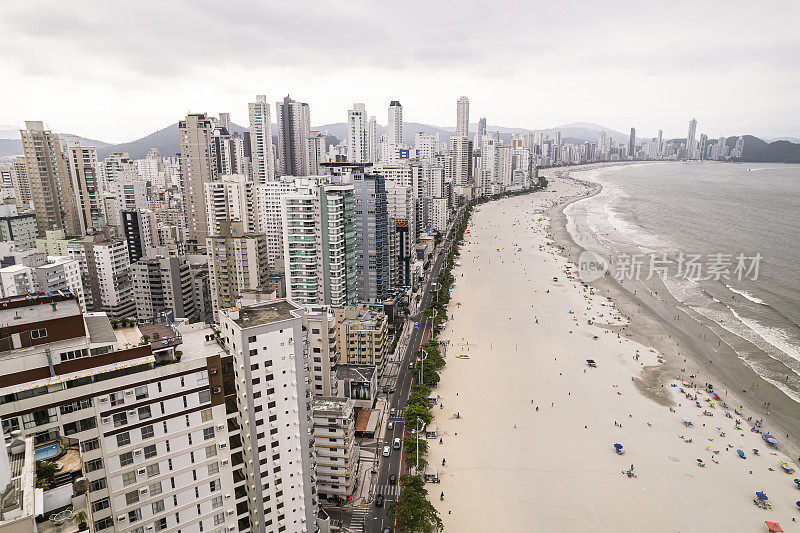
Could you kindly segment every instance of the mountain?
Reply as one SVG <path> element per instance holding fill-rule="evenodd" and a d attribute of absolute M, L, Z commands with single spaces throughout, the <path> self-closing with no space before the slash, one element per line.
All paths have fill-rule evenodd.
<path fill-rule="evenodd" d="M 743 138 L 743 146 L 742 161 L 747 162 L 767 162 L 790 163 L 800 163 L 800 144 L 796 144 L 785 140 L 781 140 L 768 143 L 756 137 L 746 134 Z"/>
<path fill-rule="evenodd" d="M 22 155 L 23 151 L 19 128 L 13 129 L 14 126 L 0 125 L 0 158 L 7 157 L 12 157 Z M 68 137 L 77 137 L 83 145 L 90 146 L 94 146 L 99 149 L 110 145 L 105 142 L 70 134 L 65 134 L 59 133 L 59 138 L 63 141 Z"/>

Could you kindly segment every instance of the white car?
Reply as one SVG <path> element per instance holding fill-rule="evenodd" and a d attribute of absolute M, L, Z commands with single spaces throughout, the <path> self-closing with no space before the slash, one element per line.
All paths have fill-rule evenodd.
<path fill-rule="evenodd" d="M 387 429 L 389 430 L 393 430 L 394 425 L 392 421 L 388 422 Z"/>
<path fill-rule="evenodd" d="M 393 444 L 394 449 L 400 449 L 401 445 L 401 443 L 400 438 L 395 438 Z"/>
<path fill-rule="evenodd" d="M 391 450 L 390 446 L 384 446 L 383 451 L 383 456 L 385 457 L 389 457 L 391 452 Z"/>

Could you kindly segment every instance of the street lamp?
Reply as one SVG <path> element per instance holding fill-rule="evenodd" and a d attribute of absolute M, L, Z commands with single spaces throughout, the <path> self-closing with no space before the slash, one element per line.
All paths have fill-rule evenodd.
<path fill-rule="evenodd" d="M 423 354 L 423 357 L 421 358 L 420 373 L 420 377 L 419 382 L 424 385 L 423 379 L 424 371 L 424 361 L 427 357 L 427 353 L 424 348 L 420 347 Z"/>

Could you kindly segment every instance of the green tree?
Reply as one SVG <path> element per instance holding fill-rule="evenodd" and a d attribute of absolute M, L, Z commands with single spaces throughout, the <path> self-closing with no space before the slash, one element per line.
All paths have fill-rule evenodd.
<path fill-rule="evenodd" d="M 432 419 L 432 415 L 430 411 L 430 405 L 426 406 L 418 404 L 407 406 L 404 411 L 405 415 L 405 420 L 407 428 L 416 428 L 417 422 L 416 423 L 417 418 L 421 419 L 425 424 L 430 423 Z"/>
<path fill-rule="evenodd" d="M 401 479 L 402 490 L 397 500 L 389 507 L 388 515 L 397 521 L 398 526 L 406 533 L 429 533 L 443 529 L 443 523 L 437 510 L 428 500 L 424 481 L 418 476 L 403 475 Z"/>

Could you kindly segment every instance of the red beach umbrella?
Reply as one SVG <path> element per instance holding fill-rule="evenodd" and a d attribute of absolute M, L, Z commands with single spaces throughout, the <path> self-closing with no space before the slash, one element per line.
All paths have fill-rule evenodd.
<path fill-rule="evenodd" d="M 784 531 L 778 523 L 774 522 L 765 521 L 766 526 L 767 525 L 769 532 L 778 532 L 782 533 Z"/>

